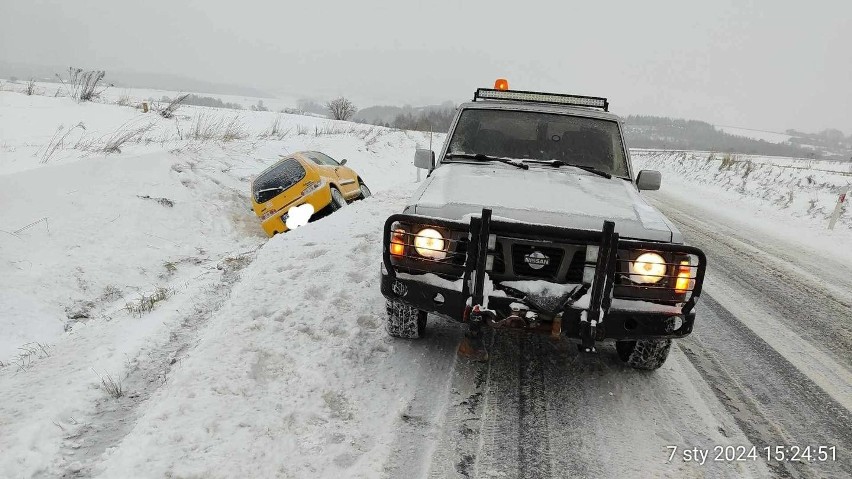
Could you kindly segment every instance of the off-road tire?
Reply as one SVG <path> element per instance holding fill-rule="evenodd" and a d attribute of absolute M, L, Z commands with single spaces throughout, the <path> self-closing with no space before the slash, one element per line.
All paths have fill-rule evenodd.
<path fill-rule="evenodd" d="M 386 330 L 389 336 L 408 339 L 417 339 L 423 337 L 426 328 L 427 318 L 427 312 L 419 310 L 400 302 L 388 300 L 386 302 L 387 317 L 386 322 Z"/>
<path fill-rule="evenodd" d="M 336 211 L 342 208 L 347 205 L 347 203 L 341 192 L 337 188 L 331 187 L 331 202 L 329 203 L 329 207 L 332 212 Z"/>
<path fill-rule="evenodd" d="M 359 199 L 363 200 L 370 196 L 371 196 L 371 192 L 367 185 L 362 182 L 359 181 L 359 189 L 361 193 L 360 194 Z"/>
<path fill-rule="evenodd" d="M 672 343 L 671 339 L 662 339 L 658 340 L 616 341 L 616 350 L 620 359 L 629 366 L 635 369 L 646 370 L 656 370 L 664 364 L 670 351 Z"/>

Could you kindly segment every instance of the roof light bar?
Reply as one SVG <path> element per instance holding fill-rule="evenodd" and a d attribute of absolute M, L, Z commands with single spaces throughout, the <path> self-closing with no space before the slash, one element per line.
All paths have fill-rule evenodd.
<path fill-rule="evenodd" d="M 512 90 L 503 90 L 480 88 L 475 92 L 474 101 L 481 99 L 496 100 L 505 100 L 567 105 L 601 109 L 608 112 L 608 101 L 606 98 L 585 96 Z"/>

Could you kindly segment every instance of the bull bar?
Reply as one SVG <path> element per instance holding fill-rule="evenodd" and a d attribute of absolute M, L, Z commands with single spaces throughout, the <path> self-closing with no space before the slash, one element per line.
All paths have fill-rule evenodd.
<path fill-rule="evenodd" d="M 555 338 L 563 336 L 580 340 L 587 351 L 595 350 L 595 342 L 607 339 L 624 340 L 674 338 L 691 334 L 695 318 L 695 305 L 701 294 L 706 267 L 706 257 L 700 249 L 685 245 L 620 238 L 612 221 L 604 221 L 600 231 L 575 229 L 492 219 L 491 209 L 483 209 L 480 216 L 474 216 L 467 222 L 407 214 L 396 214 L 389 217 L 384 224 L 381 290 L 386 298 L 407 304 L 415 308 L 466 322 L 480 323 L 499 328 L 518 328 L 551 335 Z M 545 305 L 534 297 L 495 282 L 493 294 L 486 292 L 487 266 L 494 261 L 496 237 L 540 239 L 597 248 L 597 258 L 587 268 L 594 268 L 590 282 L 587 277 L 556 303 Z M 450 279 L 408 274 L 409 270 L 426 274 L 429 270 L 392 264 L 391 246 L 394 224 L 407 224 L 467 232 L 467 248 L 463 254 L 457 253 L 457 263 L 462 272 L 460 278 Z M 667 274 L 660 279 L 672 280 L 684 269 L 689 272 L 688 287 L 683 289 L 683 301 L 666 304 L 634 300 L 641 298 L 641 293 L 665 289 L 665 287 L 629 284 L 618 285 L 620 293 L 615 296 L 616 276 L 622 274 L 617 265 L 630 260 L 618 257 L 618 250 L 636 250 L 690 256 L 689 263 L 666 262 Z M 449 262 L 417 257 L 418 264 L 439 263 L 444 266 Z"/>

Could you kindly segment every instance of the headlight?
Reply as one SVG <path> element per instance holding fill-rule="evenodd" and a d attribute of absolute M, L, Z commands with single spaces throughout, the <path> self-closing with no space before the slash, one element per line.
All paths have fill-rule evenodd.
<path fill-rule="evenodd" d="M 418 232 L 414 239 L 414 244 L 416 252 L 423 257 L 440 260 L 445 258 L 448 254 L 444 251 L 445 245 L 445 241 L 441 233 L 434 229 L 430 228 L 425 228 Z"/>
<path fill-rule="evenodd" d="M 651 284 L 660 282 L 666 274 L 667 268 L 665 259 L 660 254 L 647 252 L 642 254 L 634 261 L 630 263 L 630 278 L 633 282 L 643 284 Z"/>

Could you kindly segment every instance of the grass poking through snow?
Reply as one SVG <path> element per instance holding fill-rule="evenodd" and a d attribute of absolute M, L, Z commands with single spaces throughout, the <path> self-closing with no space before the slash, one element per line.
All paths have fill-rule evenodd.
<path fill-rule="evenodd" d="M 125 309 L 132 314 L 140 316 L 153 310 L 157 304 L 165 300 L 173 294 L 173 290 L 162 287 L 157 287 L 154 292 L 148 295 L 144 294 L 137 300 L 126 303 Z"/>
<path fill-rule="evenodd" d="M 101 381 L 101 387 L 104 391 L 108 393 L 111 398 L 118 399 L 124 395 L 124 391 L 120 380 L 118 381 L 114 380 L 112 376 L 107 373 L 102 376 L 93 369 L 93 371 L 98 377 Z"/>

